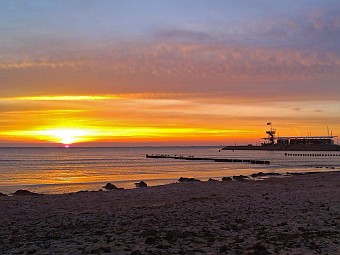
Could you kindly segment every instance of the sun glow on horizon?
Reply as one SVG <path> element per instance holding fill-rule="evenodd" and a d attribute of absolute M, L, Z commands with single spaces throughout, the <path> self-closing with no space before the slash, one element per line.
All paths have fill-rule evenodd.
<path fill-rule="evenodd" d="M 211 140 L 218 139 L 227 137 L 231 137 L 237 134 L 239 135 L 243 133 L 253 133 L 254 131 L 250 130 L 226 129 L 222 130 L 202 128 L 178 127 L 138 127 L 125 126 L 121 127 L 111 127 L 67 128 L 42 128 L 38 130 L 27 130 L 7 132 L 2 132 L 3 135 L 10 136 L 14 139 L 28 140 L 33 141 L 45 141 L 62 144 L 66 147 L 76 143 L 99 142 L 119 142 L 123 140 L 128 141 L 142 142 L 149 141 L 156 141 L 181 140 L 204 141 L 209 136 Z"/>
<path fill-rule="evenodd" d="M 68 145 L 76 143 L 85 141 L 89 141 L 90 132 L 85 130 L 77 129 L 50 129 L 52 130 L 48 130 L 42 131 L 41 130 L 40 135 L 44 136 L 50 140 L 50 141 L 65 144 L 63 145 Z"/>
<path fill-rule="evenodd" d="M 81 128 L 45 128 L 47 129 L 31 130 L 23 130 L 4 132 L 0 132 L 1 135 L 9 137 L 14 141 L 20 139 L 20 141 L 30 141 L 35 142 L 40 141 L 44 141 L 66 145 L 70 145 L 76 143 L 84 142 L 88 142 L 94 140 L 95 132 L 92 130 Z"/>
<path fill-rule="evenodd" d="M 154 94 L 150 95 L 143 94 L 117 95 L 110 94 L 97 96 L 88 95 L 23 97 L 9 98 L 0 98 L 1 108 L 0 113 L 2 128 L 0 132 L 0 142 L 9 143 L 44 143 L 64 145 L 81 144 L 109 143 L 180 144 L 209 144 L 254 143 L 259 142 L 265 131 L 263 124 L 274 116 L 276 117 L 275 124 L 280 130 L 280 134 L 294 134 L 292 127 L 298 127 L 302 135 L 304 130 L 310 132 L 322 134 L 323 124 L 316 123 L 315 118 L 329 125 L 335 134 L 339 127 L 334 117 L 339 115 L 339 103 L 334 101 L 324 102 L 315 102 L 251 102 L 230 102 L 222 96 L 213 100 L 199 96 L 195 97 L 180 97 L 172 95 L 167 96 Z"/>

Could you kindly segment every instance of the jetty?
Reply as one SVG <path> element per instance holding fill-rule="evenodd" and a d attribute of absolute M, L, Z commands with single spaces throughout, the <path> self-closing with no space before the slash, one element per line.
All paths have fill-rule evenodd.
<path fill-rule="evenodd" d="M 269 165 L 271 161 L 265 160 L 243 159 L 227 158 L 219 158 L 205 157 L 185 156 L 181 155 L 177 155 L 171 156 L 173 155 L 159 154 L 150 154 L 152 155 L 147 154 L 146 157 L 147 158 L 167 159 L 189 160 L 204 161 L 224 162 L 233 163 L 241 163 L 260 164 Z"/>

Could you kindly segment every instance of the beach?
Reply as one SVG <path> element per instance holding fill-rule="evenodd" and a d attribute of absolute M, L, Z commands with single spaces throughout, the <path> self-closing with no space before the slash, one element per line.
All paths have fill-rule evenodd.
<path fill-rule="evenodd" d="M 179 183 L 150 187 L 121 190 L 28 196 L 0 196 L 0 254 L 115 254 L 119 255 L 168 254 L 340 254 L 340 172 L 313 173 L 265 179 L 260 181 L 214 181 Z"/>

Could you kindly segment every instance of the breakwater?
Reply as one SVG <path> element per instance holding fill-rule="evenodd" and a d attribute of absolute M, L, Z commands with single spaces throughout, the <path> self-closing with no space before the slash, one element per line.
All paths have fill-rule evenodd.
<path fill-rule="evenodd" d="M 243 159 L 227 158 L 221 158 L 201 157 L 190 156 L 174 155 L 174 156 L 163 154 L 154 154 L 150 155 L 148 154 L 147 153 L 146 158 L 162 158 L 169 159 L 188 160 L 208 161 L 223 162 L 234 163 L 243 163 L 258 164 L 262 164 L 269 165 L 271 161 L 265 160 Z"/>

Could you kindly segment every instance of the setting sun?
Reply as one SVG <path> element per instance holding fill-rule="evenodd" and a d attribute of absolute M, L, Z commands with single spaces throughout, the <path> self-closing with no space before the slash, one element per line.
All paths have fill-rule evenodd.
<path fill-rule="evenodd" d="M 67 145 L 79 142 L 87 141 L 91 139 L 89 137 L 91 132 L 87 131 L 78 129 L 50 129 L 52 130 L 48 130 L 39 132 L 41 136 L 44 136 L 44 139 L 54 142 L 61 143 Z"/>

